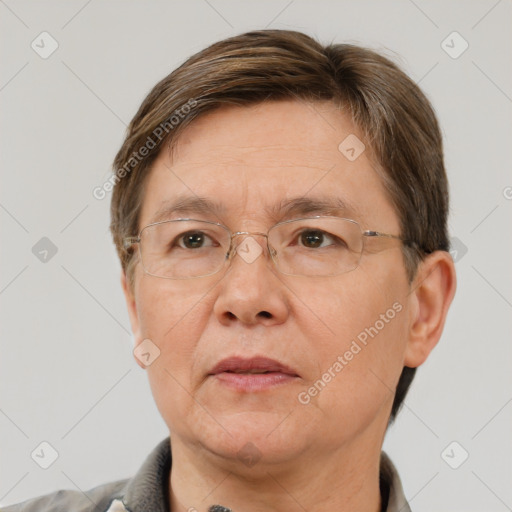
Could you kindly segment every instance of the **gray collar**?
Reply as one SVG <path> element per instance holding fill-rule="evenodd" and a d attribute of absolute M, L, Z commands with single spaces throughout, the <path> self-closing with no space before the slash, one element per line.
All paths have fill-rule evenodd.
<path fill-rule="evenodd" d="M 133 478 L 129 480 L 120 496 L 112 502 L 107 512 L 169 512 L 169 506 L 168 502 L 169 492 L 168 486 L 171 463 L 170 437 L 168 437 L 158 444 L 147 458 L 142 466 Z M 391 460 L 386 453 L 382 450 L 380 468 L 380 486 L 383 499 L 388 496 L 387 505 L 384 512 L 412 512 L 405 498 L 399 475 Z"/>

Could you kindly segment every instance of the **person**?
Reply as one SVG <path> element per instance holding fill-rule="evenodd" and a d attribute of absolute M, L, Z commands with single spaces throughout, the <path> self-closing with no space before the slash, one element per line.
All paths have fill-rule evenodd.
<path fill-rule="evenodd" d="M 62 491 L 22 503 L 23 511 L 230 511 L 410 511 L 398 473 L 382 446 L 386 432 L 398 414 L 414 376 L 439 341 L 457 282 L 447 234 L 448 192 L 440 130 L 433 108 L 415 83 L 389 59 L 367 48 L 345 44 L 323 45 L 302 32 L 259 29 L 220 41 L 192 56 L 151 90 L 128 127 L 127 135 L 115 159 L 112 178 L 111 231 L 122 266 L 122 283 L 135 340 L 135 360 L 147 372 L 155 402 L 170 432 L 133 478 L 102 485 L 86 493 Z"/>

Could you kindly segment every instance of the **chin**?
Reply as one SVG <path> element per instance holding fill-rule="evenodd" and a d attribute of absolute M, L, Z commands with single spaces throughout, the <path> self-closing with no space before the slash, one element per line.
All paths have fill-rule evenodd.
<path fill-rule="evenodd" d="M 254 470 L 259 467 L 284 463 L 294 459 L 308 446 L 305 432 L 303 428 L 295 429 L 293 424 L 284 425 L 283 419 L 286 415 L 282 415 L 277 419 L 277 415 L 260 412 L 246 412 L 226 417 L 220 417 L 219 421 L 229 433 L 221 429 L 222 435 L 219 431 L 219 427 L 216 423 L 213 431 L 198 433 L 199 437 L 203 439 L 202 444 L 213 454 L 224 459 L 235 470 L 239 471 L 247 469 Z"/>

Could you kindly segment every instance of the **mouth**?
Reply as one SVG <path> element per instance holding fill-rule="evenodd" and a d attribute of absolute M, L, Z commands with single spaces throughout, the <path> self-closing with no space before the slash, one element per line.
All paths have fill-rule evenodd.
<path fill-rule="evenodd" d="M 248 392 L 265 390 L 280 385 L 292 382 L 299 378 L 298 372 L 286 365 L 275 360 L 264 357 L 243 358 L 241 357 L 230 357 L 219 362 L 211 371 L 208 375 L 213 377 L 220 383 L 238 391 L 243 391 Z"/>

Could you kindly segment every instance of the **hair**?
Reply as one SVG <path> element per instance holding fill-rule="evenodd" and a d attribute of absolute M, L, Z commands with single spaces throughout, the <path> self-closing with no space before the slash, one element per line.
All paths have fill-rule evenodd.
<path fill-rule="evenodd" d="M 247 106 L 267 101 L 288 100 L 311 101 L 330 101 L 342 105 L 361 134 L 372 158 L 381 169 L 381 177 L 399 217 L 401 236 L 415 244 L 403 246 L 404 263 L 409 283 L 413 281 L 418 265 L 427 254 L 437 250 L 449 250 L 447 227 L 448 203 L 448 186 L 443 160 L 442 138 L 434 110 L 423 92 L 396 64 L 373 50 L 350 44 L 322 44 L 302 32 L 283 30 L 260 30 L 249 32 L 217 42 L 192 56 L 155 86 L 145 99 L 129 125 L 125 139 L 114 160 L 113 192 L 111 204 L 111 231 L 120 261 L 131 288 L 137 256 L 133 249 L 123 247 L 123 238 L 139 233 L 139 219 L 147 176 L 162 147 L 173 148 L 185 127 L 205 113 L 227 106 Z M 389 422 L 393 422 L 404 400 L 417 368 L 404 367 L 397 386 Z"/>

